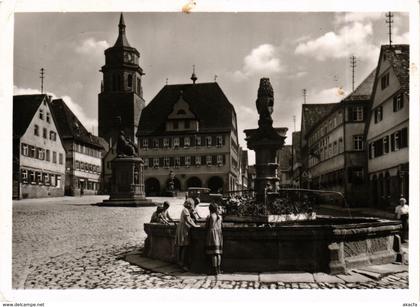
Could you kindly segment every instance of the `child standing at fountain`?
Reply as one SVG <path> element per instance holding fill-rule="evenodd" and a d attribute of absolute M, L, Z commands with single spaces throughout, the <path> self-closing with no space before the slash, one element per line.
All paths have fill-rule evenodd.
<path fill-rule="evenodd" d="M 210 215 L 207 217 L 206 224 L 207 231 L 206 248 L 206 253 L 210 259 L 211 270 L 211 274 L 215 275 L 220 274 L 221 260 L 222 251 L 223 247 L 222 226 L 222 218 L 219 214 L 218 208 L 216 204 L 212 202 L 209 206 Z"/>
<path fill-rule="evenodd" d="M 187 249 L 190 243 L 189 232 L 191 227 L 200 227 L 192 220 L 190 213 L 191 208 L 194 206 L 194 201 L 191 199 L 187 199 L 184 203 L 184 207 L 181 213 L 180 220 L 177 226 L 175 238 L 175 245 L 177 248 L 177 257 L 178 263 L 183 269 L 187 270 Z"/>

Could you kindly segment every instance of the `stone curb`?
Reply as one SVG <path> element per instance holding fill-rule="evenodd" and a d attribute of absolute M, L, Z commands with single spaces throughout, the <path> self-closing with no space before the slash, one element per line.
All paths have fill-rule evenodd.
<path fill-rule="evenodd" d="M 195 279 L 200 280 L 235 281 L 270 283 L 276 282 L 289 283 L 303 283 L 307 284 L 318 283 L 338 284 L 353 283 L 364 283 L 372 281 L 376 281 L 391 274 L 397 273 L 408 272 L 408 266 L 401 264 L 389 264 L 368 266 L 360 269 L 352 269 L 346 274 L 331 275 L 326 273 L 320 272 L 317 273 L 281 271 L 277 272 L 251 273 L 237 273 L 221 274 L 217 276 L 212 276 L 187 272 L 178 267 L 177 265 L 159 260 L 152 259 L 144 257 L 140 254 L 131 253 L 121 258 L 133 265 L 136 265 L 144 269 L 151 271 L 173 276 L 180 279 L 187 280 Z"/>

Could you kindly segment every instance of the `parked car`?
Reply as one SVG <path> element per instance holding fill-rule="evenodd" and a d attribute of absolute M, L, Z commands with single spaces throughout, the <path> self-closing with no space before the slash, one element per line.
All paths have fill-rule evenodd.
<path fill-rule="evenodd" d="M 208 188 L 196 187 L 191 187 L 187 189 L 186 198 L 199 198 L 201 203 L 209 203 L 213 201 L 217 201 L 222 198 L 222 194 L 213 194 L 209 192 L 212 191 Z"/>

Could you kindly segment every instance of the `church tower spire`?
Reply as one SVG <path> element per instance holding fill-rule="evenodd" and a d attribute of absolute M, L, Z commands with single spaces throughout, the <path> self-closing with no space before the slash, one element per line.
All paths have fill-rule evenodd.
<path fill-rule="evenodd" d="M 105 50 L 105 65 L 102 66 L 101 70 L 103 77 L 101 88 L 98 98 L 98 135 L 107 141 L 115 144 L 122 129 L 128 138 L 135 142 L 141 112 L 145 105 L 143 97 L 142 82 L 143 71 L 139 64 L 140 54 L 137 49 L 129 45 L 126 35 L 126 24 L 122 12 L 119 17 L 118 30 L 118 38 L 113 46 Z"/>
<path fill-rule="evenodd" d="M 123 14 L 122 12 L 120 15 L 120 18 L 118 26 L 119 30 L 119 34 L 117 40 L 114 45 L 114 47 L 131 47 L 126 37 L 126 27 Z"/>

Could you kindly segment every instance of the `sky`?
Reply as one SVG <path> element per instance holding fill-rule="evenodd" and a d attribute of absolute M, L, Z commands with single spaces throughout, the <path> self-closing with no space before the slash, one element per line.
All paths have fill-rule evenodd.
<path fill-rule="evenodd" d="M 197 82 L 214 82 L 214 77 L 237 112 L 240 145 L 246 148 L 243 130 L 257 127 L 258 116 L 255 105 L 260 77 L 269 77 L 274 90 L 273 126 L 289 128 L 285 144 L 291 144 L 291 131 L 299 131 L 303 98 L 302 89 L 307 91 L 307 103 L 325 103 L 338 102 L 352 91 L 352 75 L 350 65 L 350 56 L 356 56 L 355 82 L 356 86 L 376 67 L 381 44 L 388 44 L 388 31 L 384 12 L 372 13 L 332 12 L 314 13 L 310 12 L 242 13 L 140 13 L 128 12 L 124 14 L 128 42 L 140 52 L 140 65 L 146 73 L 142 81 L 146 106 L 165 84 L 167 78 L 169 84 L 191 83 L 192 64 L 196 66 Z M 89 131 L 97 135 L 97 105 L 102 75 L 99 71 L 105 60 L 104 50 L 114 44 L 118 35 L 119 12 L 107 13 L 15 13 L 14 53 L 14 95 L 40 92 L 40 67 L 45 69 L 44 89 L 53 96 L 63 98 Z M 408 14 L 395 12 L 391 38 L 394 43 L 408 43 Z"/>

